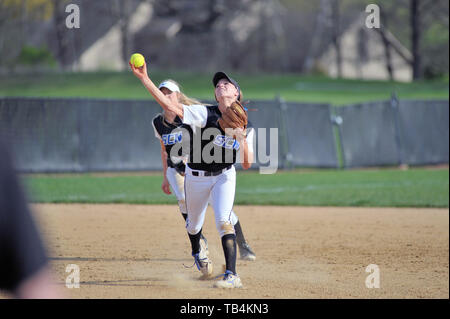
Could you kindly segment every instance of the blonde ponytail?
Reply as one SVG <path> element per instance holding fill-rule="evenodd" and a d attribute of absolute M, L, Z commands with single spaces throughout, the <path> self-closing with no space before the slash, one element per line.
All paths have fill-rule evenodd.
<path fill-rule="evenodd" d="M 182 92 L 178 92 L 178 99 L 181 104 L 189 106 L 190 105 L 198 105 L 203 103 L 194 98 L 191 98 L 187 96 L 183 93 Z"/>
<path fill-rule="evenodd" d="M 171 79 L 167 79 L 162 82 L 170 82 L 176 85 L 180 90 L 180 92 L 177 92 L 178 98 L 178 100 L 181 104 L 189 106 L 190 105 L 209 105 L 211 104 L 206 104 L 194 98 L 189 97 L 187 96 L 183 93 L 182 92 L 181 86 L 175 81 Z"/>

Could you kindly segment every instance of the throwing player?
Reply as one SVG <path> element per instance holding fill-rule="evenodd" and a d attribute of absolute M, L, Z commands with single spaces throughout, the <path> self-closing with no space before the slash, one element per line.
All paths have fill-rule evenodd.
<path fill-rule="evenodd" d="M 242 288 L 242 282 L 236 271 L 236 239 L 235 230 L 231 221 L 231 213 L 234 201 L 236 182 L 236 172 L 233 164 L 237 161 L 239 150 L 239 157 L 241 164 L 244 169 L 250 168 L 253 161 L 253 129 L 248 132 L 242 127 L 236 128 L 231 137 L 219 124 L 219 120 L 240 97 L 240 86 L 223 72 L 217 72 L 213 78 L 214 92 L 218 105 L 211 106 L 199 105 L 186 106 L 165 96 L 154 84 L 148 76 L 146 63 L 141 68 L 137 68 L 130 64 L 131 69 L 150 93 L 166 112 L 174 112 L 187 127 L 189 135 L 189 158 L 185 172 L 185 189 L 186 207 L 188 215 L 186 226 L 189 238 L 191 242 L 193 256 L 198 268 L 205 274 L 212 274 L 212 262 L 207 258 L 199 259 L 201 232 L 208 203 L 211 198 L 215 216 L 216 226 L 220 235 L 225 258 L 226 270 L 221 280 L 215 283 L 215 287 L 222 288 Z"/>
<path fill-rule="evenodd" d="M 183 124 L 181 120 L 175 113 L 165 111 L 161 114 L 159 114 L 151 121 L 155 132 L 155 136 L 160 140 L 161 146 L 161 158 L 163 166 L 163 173 L 164 179 L 161 187 L 164 193 L 171 195 L 171 187 L 178 201 L 180 211 L 185 221 L 187 220 L 187 216 L 184 187 L 185 165 L 185 157 L 181 152 L 181 148 L 177 153 L 169 156 L 174 145 L 182 142 L 182 131 L 177 129 Z M 181 92 L 178 84 L 174 81 L 169 79 L 162 82 L 158 87 L 164 95 L 170 99 L 175 99 L 180 103 L 187 106 L 192 105 L 198 105 L 202 103 L 187 96 Z M 240 258 L 244 260 L 253 261 L 257 258 L 249 245 L 246 241 L 238 218 L 232 210 L 231 215 L 231 219 L 236 232 L 236 240 L 239 248 Z M 206 238 L 201 234 L 201 250 L 199 255 L 200 259 L 204 258 L 207 253 L 208 248 Z"/>

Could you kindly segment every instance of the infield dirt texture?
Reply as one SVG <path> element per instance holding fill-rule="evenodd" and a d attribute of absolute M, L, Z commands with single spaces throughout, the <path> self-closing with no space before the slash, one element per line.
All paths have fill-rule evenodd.
<path fill-rule="evenodd" d="M 258 257 L 255 262 L 238 260 L 237 269 L 245 288 L 228 291 L 212 288 L 214 280 L 199 280 L 200 274 L 196 268 L 184 268 L 193 264 L 184 224 L 177 207 L 173 205 L 33 204 L 32 208 L 47 245 L 52 268 L 55 273 L 55 283 L 68 298 L 323 298 L 449 298 L 449 209 L 387 208 L 236 206 L 235 210 L 240 219 L 247 239 Z M 224 262 L 222 249 L 214 221 L 212 209 L 208 209 L 203 231 L 209 242 L 210 256 L 214 263 L 216 276 L 221 273 Z M 74 263 L 80 267 L 80 288 L 66 288 L 66 266 Z M 367 288 L 365 282 L 368 275 L 365 268 L 370 264 L 378 265 L 380 272 L 380 288 Z"/>

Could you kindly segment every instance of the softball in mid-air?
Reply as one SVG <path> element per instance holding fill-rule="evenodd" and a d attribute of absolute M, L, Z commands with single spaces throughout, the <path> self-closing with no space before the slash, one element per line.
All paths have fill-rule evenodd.
<path fill-rule="evenodd" d="M 134 65 L 137 68 L 139 68 L 143 66 L 145 62 L 145 59 L 143 55 L 139 53 L 135 53 L 131 56 L 130 61 L 130 63 Z"/>

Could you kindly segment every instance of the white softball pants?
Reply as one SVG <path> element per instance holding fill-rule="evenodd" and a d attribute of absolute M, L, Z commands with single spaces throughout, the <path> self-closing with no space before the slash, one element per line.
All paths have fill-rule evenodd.
<path fill-rule="evenodd" d="M 196 176 L 192 175 L 192 170 L 186 165 L 185 188 L 185 198 L 188 217 L 186 221 L 186 227 L 189 234 L 194 235 L 198 233 L 202 228 L 204 223 L 205 215 L 209 201 L 214 211 L 216 227 L 221 237 L 227 234 L 235 234 L 233 225 L 237 222 L 237 218 L 233 211 L 233 207 L 235 194 L 236 178 L 236 172 L 234 166 L 217 176 Z"/>
<path fill-rule="evenodd" d="M 178 201 L 179 207 L 182 214 L 187 214 L 185 198 L 185 191 L 184 187 L 185 177 L 178 173 L 176 169 L 171 167 L 167 167 L 166 176 L 168 180 L 170 186 L 172 190 Z M 238 222 L 238 218 L 233 210 L 231 213 L 231 221 L 234 226 Z M 214 208 L 213 203 L 212 205 L 213 200 L 211 195 L 208 200 L 208 203 Z M 234 194 L 233 198 L 232 203 L 234 200 Z M 190 175 L 193 177 L 195 176 Z"/>
<path fill-rule="evenodd" d="M 166 172 L 166 176 L 171 188 L 178 201 L 183 201 L 185 200 L 184 187 L 184 176 L 178 173 L 176 169 L 171 167 L 168 167 Z"/>

